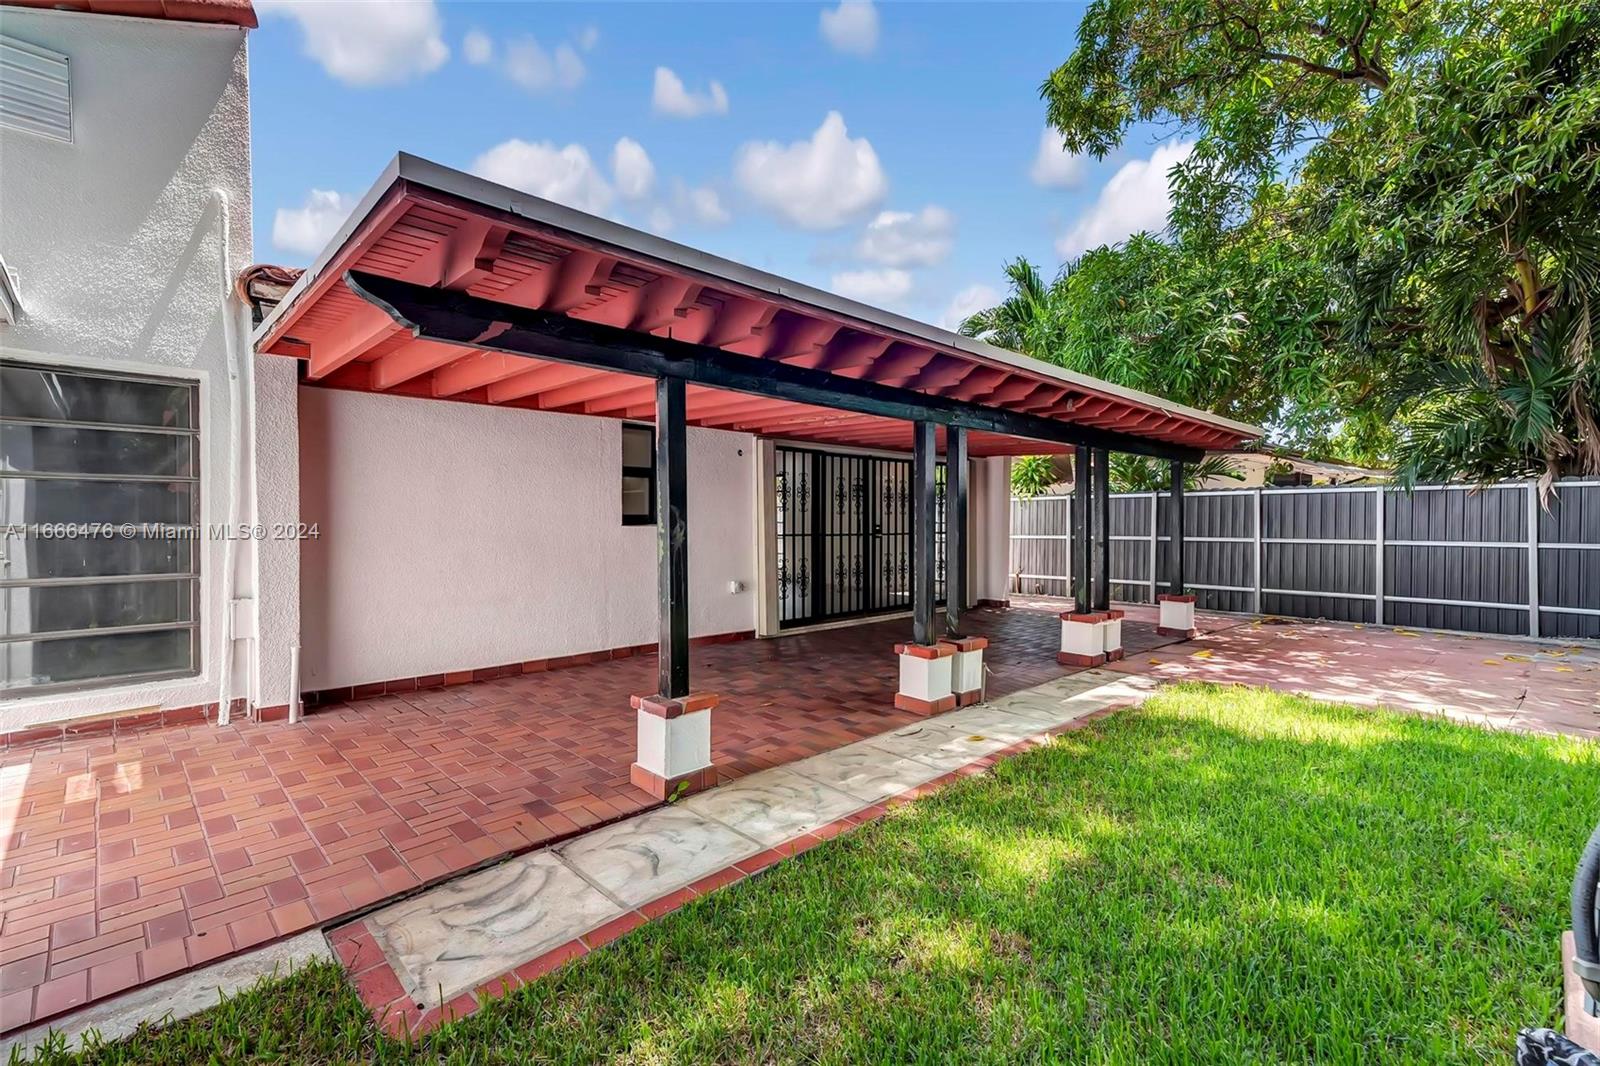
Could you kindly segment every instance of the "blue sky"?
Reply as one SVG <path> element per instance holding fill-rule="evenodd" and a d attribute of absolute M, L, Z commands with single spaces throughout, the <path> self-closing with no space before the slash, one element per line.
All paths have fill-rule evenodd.
<path fill-rule="evenodd" d="M 1021 253 L 1053 271 L 1065 255 L 1163 223 L 1166 206 L 1165 172 L 1186 147 L 1144 132 L 1103 162 L 1066 156 L 1044 139 L 1044 112 L 1037 85 L 1069 53 L 1082 8 L 1067 4 L 943 3 L 461 3 L 415 0 L 256 0 L 262 23 L 251 39 L 256 249 L 260 261 L 306 264 L 398 149 L 477 173 L 793 278 L 944 325 L 1003 290 L 1002 265 Z"/>

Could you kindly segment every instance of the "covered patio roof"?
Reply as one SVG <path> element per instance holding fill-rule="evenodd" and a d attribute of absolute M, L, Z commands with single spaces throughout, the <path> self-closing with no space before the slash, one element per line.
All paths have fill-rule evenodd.
<path fill-rule="evenodd" d="M 661 358 L 676 357 L 663 341 L 717 364 L 723 377 L 689 377 L 687 423 L 813 443 L 907 450 L 912 444 L 912 421 L 889 405 L 861 400 L 850 410 L 828 401 L 829 391 L 933 404 L 941 412 L 991 413 L 991 420 L 969 418 L 971 455 L 1065 452 L 1076 443 L 1183 459 L 1204 450 L 1235 447 L 1260 435 L 1259 428 L 1107 383 L 690 248 L 402 153 L 393 160 L 341 230 L 255 333 L 257 351 L 302 359 L 307 382 L 328 387 L 519 408 L 648 420 L 655 414 L 655 384 L 646 369 L 625 370 L 584 361 L 498 350 L 492 336 L 418 327 L 418 315 L 396 313 L 394 300 L 374 299 L 375 278 L 451 297 L 433 306 L 435 325 L 455 315 L 505 322 L 507 308 L 524 311 L 511 328 L 549 331 L 552 345 L 591 341 L 581 324 L 594 324 L 608 345 L 630 333 Z M 793 385 L 783 396 L 725 383 L 752 373 Z M 552 315 L 572 322 L 577 334 L 551 327 Z"/>

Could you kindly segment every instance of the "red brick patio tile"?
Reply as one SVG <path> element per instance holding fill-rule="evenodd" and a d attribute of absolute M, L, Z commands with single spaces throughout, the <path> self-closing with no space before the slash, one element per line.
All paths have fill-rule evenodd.
<path fill-rule="evenodd" d="M 87 1002 L 89 992 L 88 975 L 85 971 L 49 980 L 39 986 L 35 995 L 34 1017 L 41 1019 L 51 1017 Z"/>

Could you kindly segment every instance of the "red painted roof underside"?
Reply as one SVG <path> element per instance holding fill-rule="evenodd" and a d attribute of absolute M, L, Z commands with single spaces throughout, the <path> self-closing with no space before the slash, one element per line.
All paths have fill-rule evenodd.
<path fill-rule="evenodd" d="M 225 24 L 251 29 L 259 25 L 251 0 L 0 0 L 0 6 L 14 6 L 193 22 Z"/>
<path fill-rule="evenodd" d="M 1227 426 L 1000 364 L 767 292 L 741 291 L 727 280 L 694 277 L 687 269 L 587 243 L 587 238 L 403 180 L 397 183 L 259 342 L 259 351 L 305 359 L 307 384 L 404 396 L 643 420 L 654 418 L 654 383 L 644 378 L 414 339 L 345 287 L 343 273 L 351 269 L 468 291 L 475 296 L 715 346 L 756 359 L 776 359 L 837 374 L 1203 449 L 1234 447 L 1251 437 Z M 689 385 L 688 420 L 694 425 L 825 444 L 909 451 L 912 425 L 902 421 Z M 973 431 L 968 438 L 972 455 L 1036 454 L 1069 450 L 1062 445 Z"/>

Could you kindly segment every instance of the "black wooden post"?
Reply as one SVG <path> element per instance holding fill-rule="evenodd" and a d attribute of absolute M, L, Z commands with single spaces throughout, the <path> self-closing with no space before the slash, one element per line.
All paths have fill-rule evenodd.
<path fill-rule="evenodd" d="M 1070 567 L 1075 611 L 1084 612 L 1090 610 L 1091 594 L 1090 540 L 1091 536 L 1090 510 L 1091 476 L 1090 448 L 1080 446 L 1074 449 L 1073 459 L 1074 488 L 1071 507 Z"/>
<path fill-rule="evenodd" d="M 966 428 L 949 426 L 946 431 L 946 629 L 953 636 L 960 636 L 960 619 L 968 592 L 967 547 L 966 537 L 968 513 L 968 445 Z"/>
<path fill-rule="evenodd" d="M 657 539 L 658 552 L 659 672 L 659 695 L 677 699 L 689 695 L 688 567 L 686 507 L 686 424 L 685 381 L 680 378 L 658 377 L 656 384 L 656 413 L 655 432 Z"/>
<path fill-rule="evenodd" d="M 935 422 L 918 420 L 914 424 L 912 548 L 913 570 L 912 576 L 914 644 L 931 645 L 936 642 L 934 619 L 936 595 L 935 582 L 936 498 L 935 474 L 937 465 Z"/>
<path fill-rule="evenodd" d="M 1174 595 L 1183 595 L 1185 586 L 1184 561 L 1185 517 L 1184 508 L 1184 464 L 1180 461 L 1171 461 L 1170 466 L 1170 481 L 1169 542 L 1168 547 L 1170 591 Z"/>
<path fill-rule="evenodd" d="M 1096 449 L 1093 456 L 1094 477 L 1093 490 L 1095 499 L 1093 520 L 1094 530 L 1094 575 L 1096 586 L 1092 599 L 1094 611 L 1109 611 L 1111 600 L 1111 570 L 1109 453 L 1104 449 Z"/>

